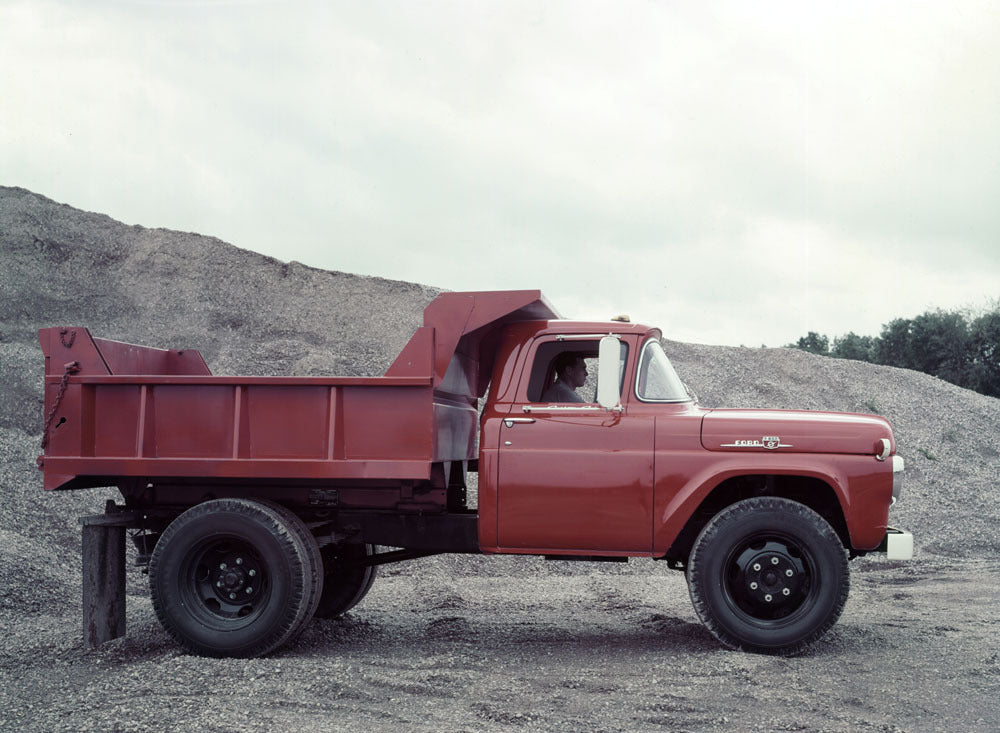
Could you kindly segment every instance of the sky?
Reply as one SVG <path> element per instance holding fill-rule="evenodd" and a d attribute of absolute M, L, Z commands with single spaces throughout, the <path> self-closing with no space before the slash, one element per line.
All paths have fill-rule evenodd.
<path fill-rule="evenodd" d="M 417 282 L 451 290 L 540 289 L 565 317 L 606 319 L 621 313 L 661 328 L 667 339 L 710 344 L 782 346 L 810 332 L 877 335 L 885 322 L 935 309 L 984 308 L 1000 300 L 1000 5 L 974 2 L 476 2 L 0 1 L 0 185 L 20 186 L 63 203 L 132 224 L 196 232 L 281 259 L 325 269 Z"/>

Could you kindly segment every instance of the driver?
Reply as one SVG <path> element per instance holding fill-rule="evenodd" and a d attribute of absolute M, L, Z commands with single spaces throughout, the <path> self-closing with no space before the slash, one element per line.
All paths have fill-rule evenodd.
<path fill-rule="evenodd" d="M 584 385 L 587 378 L 587 370 L 585 360 L 579 353 L 569 352 L 562 352 L 555 360 L 556 380 L 546 388 L 542 395 L 542 402 L 567 403 L 581 403 L 585 400 L 579 396 L 575 390 Z"/>

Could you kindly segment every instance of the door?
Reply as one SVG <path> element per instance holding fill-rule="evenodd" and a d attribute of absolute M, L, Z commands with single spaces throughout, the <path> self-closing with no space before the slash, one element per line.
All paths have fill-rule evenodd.
<path fill-rule="evenodd" d="M 556 348 L 535 345 L 533 376 L 519 387 L 517 399 L 501 428 L 497 491 L 498 501 L 498 543 L 503 550 L 586 551 L 591 553 L 646 554 L 652 551 L 654 420 L 651 416 L 630 417 L 626 406 L 621 412 L 609 412 L 594 403 L 541 403 L 539 384 L 550 378 Z M 581 352 L 588 360 L 596 358 L 598 342 L 570 341 L 566 347 Z M 594 393 L 589 384 L 578 390 L 588 398 Z M 531 391 L 537 400 L 528 399 Z"/>

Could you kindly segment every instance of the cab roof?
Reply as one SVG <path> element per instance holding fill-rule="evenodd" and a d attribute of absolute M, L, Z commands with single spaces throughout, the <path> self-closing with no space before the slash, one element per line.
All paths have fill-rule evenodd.
<path fill-rule="evenodd" d="M 625 334 L 642 333 L 657 330 L 642 324 L 617 321 L 585 321 L 564 319 L 539 290 L 518 290 L 514 291 L 482 291 L 441 293 L 424 310 L 423 324 L 387 371 L 385 376 L 432 376 L 435 388 L 442 383 L 454 359 L 458 356 L 474 371 L 475 381 L 480 391 L 484 391 L 489 378 L 501 329 L 514 324 L 536 331 L 536 335 L 549 333 L 596 334 Z"/>

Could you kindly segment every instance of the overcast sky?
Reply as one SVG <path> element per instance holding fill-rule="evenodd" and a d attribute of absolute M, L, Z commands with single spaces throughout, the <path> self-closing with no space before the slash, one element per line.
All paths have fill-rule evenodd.
<path fill-rule="evenodd" d="M 413 281 L 454 290 L 541 288 L 564 316 L 606 318 L 619 313 L 661 326 L 667 338 L 705 343 L 781 346 L 809 332 L 878 334 L 882 323 L 933 308 L 981 307 L 1000 298 L 1000 7 L 990 3 L 640 2 L 64 2 L 0 0 L 0 181 L 132 224 L 199 232 L 276 257 L 327 269 Z"/>

